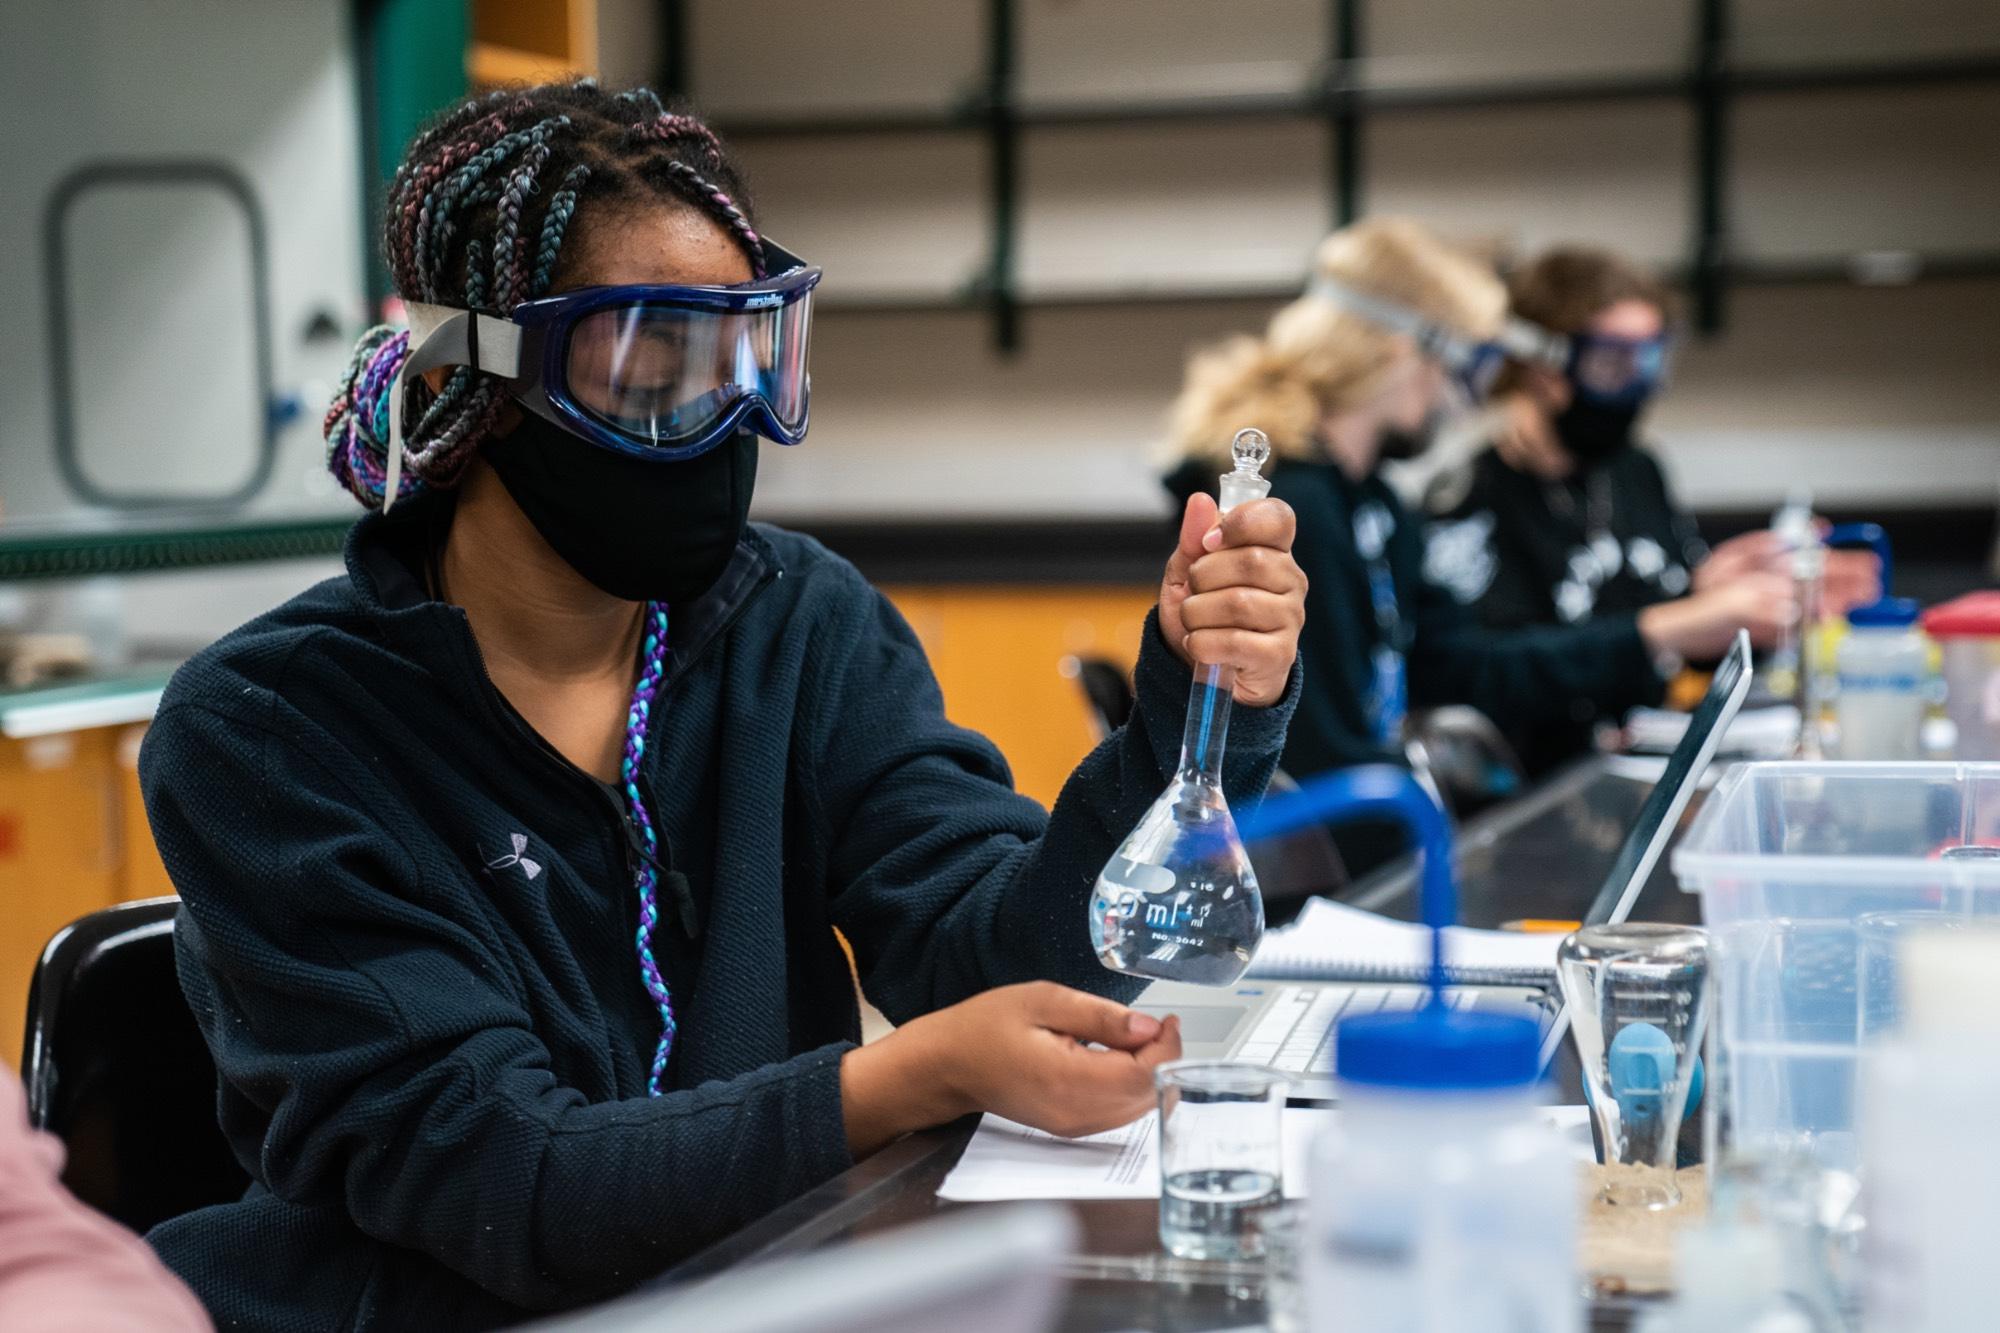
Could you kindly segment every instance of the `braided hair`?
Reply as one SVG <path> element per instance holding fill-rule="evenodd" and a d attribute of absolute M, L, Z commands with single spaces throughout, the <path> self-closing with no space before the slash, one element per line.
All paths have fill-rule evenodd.
<path fill-rule="evenodd" d="M 753 222 L 743 176 L 714 132 L 697 117 L 669 108 L 648 88 L 608 91 L 586 81 L 503 89 L 446 110 L 412 141 L 390 187 L 383 242 L 395 290 L 406 299 L 504 315 L 518 304 L 545 295 L 558 270 L 563 243 L 579 207 L 632 202 L 670 203 L 698 209 L 731 234 L 760 278 L 766 274 L 763 244 Z M 323 424 L 330 471 L 364 505 L 379 509 L 384 500 L 391 386 L 409 351 L 408 332 L 384 325 L 363 333 Z M 502 381 L 468 367 L 456 367 L 437 393 L 414 376 L 406 385 L 407 411 L 398 500 L 428 488 L 453 486 L 507 400 Z"/>

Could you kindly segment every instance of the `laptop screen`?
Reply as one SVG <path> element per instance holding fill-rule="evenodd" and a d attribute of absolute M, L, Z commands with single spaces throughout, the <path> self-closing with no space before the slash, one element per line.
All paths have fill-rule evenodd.
<path fill-rule="evenodd" d="M 1711 759 L 1747 694 L 1751 680 L 1750 649 L 1747 634 L 1741 631 L 1715 672 L 1706 695 L 1691 716 L 1686 731 L 1674 749 L 1583 920 L 1588 924 L 1618 923 L 1627 919 Z"/>

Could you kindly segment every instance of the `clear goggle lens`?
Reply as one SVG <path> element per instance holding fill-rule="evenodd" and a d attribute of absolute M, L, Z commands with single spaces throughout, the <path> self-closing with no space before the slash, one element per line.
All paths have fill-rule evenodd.
<path fill-rule="evenodd" d="M 669 447 L 696 438 L 749 398 L 759 398 L 780 430 L 797 431 L 804 426 L 807 404 L 807 359 L 810 301 L 798 298 L 785 304 L 746 311 L 709 311 L 645 303 L 597 311 L 577 319 L 570 330 L 564 357 L 566 386 L 571 401 L 586 414 L 635 442 Z"/>
<path fill-rule="evenodd" d="M 1600 336 L 1579 336 L 1574 341 L 1568 375 L 1578 387 L 1598 397 L 1609 399 L 1639 396 L 1651 390 L 1664 378 L 1669 343 L 1664 339 L 1635 340 Z"/>

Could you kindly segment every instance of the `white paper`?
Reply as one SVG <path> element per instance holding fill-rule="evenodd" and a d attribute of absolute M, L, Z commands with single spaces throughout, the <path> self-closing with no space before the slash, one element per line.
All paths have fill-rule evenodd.
<path fill-rule="evenodd" d="M 1031 1199 L 1156 1199 L 1161 1191 L 1156 1113 L 1151 1113 L 1123 1128 L 1078 1139 L 1061 1139 L 990 1113 L 984 1116 L 959 1161 L 939 1187 L 938 1197 L 953 1202 L 986 1202 Z M 1314 1136 L 1340 1114 L 1337 1110 L 1314 1107 L 1288 1107 L 1283 1110 L 1282 1145 L 1285 1195 L 1304 1197 L 1309 1174 L 1306 1168 Z M 1554 1106 L 1545 1108 L 1546 1122 L 1561 1132 L 1580 1161 L 1594 1161 L 1586 1107 Z"/>
<path fill-rule="evenodd" d="M 1310 899 L 1291 925 L 1266 933 L 1246 973 L 1250 977 L 1383 965 L 1416 968 L 1428 965 L 1431 946 L 1430 929 L 1318 897 Z M 1455 926 L 1446 928 L 1445 955 L 1450 967 L 1553 970 L 1562 934 L 1483 930 Z"/>
<path fill-rule="evenodd" d="M 939 1188 L 939 1198 L 961 1202 L 1030 1199 L 1154 1199 L 1161 1193 L 1156 1111 L 1123 1128 L 1077 1139 L 1062 1139 L 990 1113 L 985 1115 L 959 1161 Z M 1286 1107 L 1282 1113 L 1282 1147 L 1285 1193 L 1296 1198 L 1306 1177 L 1305 1164 L 1313 1135 L 1335 1113 L 1324 1109 Z"/>
<path fill-rule="evenodd" d="M 1799 711 L 1789 703 L 1741 710 L 1728 726 L 1718 747 L 1718 754 L 1786 758 L 1796 741 L 1799 728 Z M 1639 708 L 1628 713 L 1624 724 L 1627 742 L 1632 750 L 1664 753 L 1674 750 L 1689 726 L 1692 714 L 1668 710 Z"/>

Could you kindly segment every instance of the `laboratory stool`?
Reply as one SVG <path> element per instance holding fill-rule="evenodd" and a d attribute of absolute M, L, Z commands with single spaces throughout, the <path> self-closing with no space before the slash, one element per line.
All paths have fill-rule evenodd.
<path fill-rule="evenodd" d="M 139 900 L 95 912 L 64 928 L 44 947 L 29 995 L 23 1072 L 31 1123 L 62 1138 L 68 1153 L 62 1181 L 77 1197 L 133 1230 L 143 1232 L 168 1217 L 241 1196 L 250 1179 L 230 1151 L 217 1121 L 217 1078 L 212 1058 L 178 986 L 173 945 L 176 898 Z"/>
<path fill-rule="evenodd" d="M 1497 727 L 1482 713 L 1466 705 L 1450 705 L 1412 712 L 1405 723 L 1405 753 L 1411 768 L 1457 822 L 1521 793 L 1526 787 L 1525 771 L 1514 751 Z"/>

